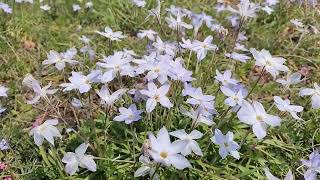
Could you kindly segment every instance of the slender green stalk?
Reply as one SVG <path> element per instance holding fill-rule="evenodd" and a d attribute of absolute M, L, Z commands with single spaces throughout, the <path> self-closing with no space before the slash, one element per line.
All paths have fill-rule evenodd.
<path fill-rule="evenodd" d="M 153 179 L 155 175 L 159 169 L 160 168 L 160 164 L 158 164 L 154 172 L 150 178 L 152 180 L 153 180 Z"/>
<path fill-rule="evenodd" d="M 42 145 L 40 146 L 39 147 L 39 152 L 42 157 L 42 158 L 47 166 L 51 166 L 51 164 L 48 159 L 46 152 L 43 147 Z"/>
<path fill-rule="evenodd" d="M 133 123 L 130 124 L 130 125 L 133 137 L 133 158 L 136 163 L 135 152 L 136 138 L 135 128 L 134 130 L 133 125 Z"/>

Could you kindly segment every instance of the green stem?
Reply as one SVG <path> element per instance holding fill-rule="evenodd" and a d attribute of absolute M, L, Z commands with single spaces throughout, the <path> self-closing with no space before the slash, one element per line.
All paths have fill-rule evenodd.
<path fill-rule="evenodd" d="M 150 179 L 153 180 L 154 177 L 157 172 L 158 171 L 160 167 L 160 163 L 159 163 L 156 168 Z"/>
<path fill-rule="evenodd" d="M 252 93 L 261 79 L 264 73 L 265 67 L 266 66 L 264 66 L 261 73 L 260 72 L 259 78 L 258 78 L 253 86 L 248 94 L 245 99 L 249 97 Z"/>
<path fill-rule="evenodd" d="M 43 147 L 44 146 L 39 146 L 39 152 L 42 157 L 42 158 L 47 166 L 51 166 L 51 164 L 48 159 L 46 152 Z"/>
<path fill-rule="evenodd" d="M 136 162 L 135 153 L 136 138 L 135 131 L 133 127 L 133 123 L 130 124 L 130 125 L 133 136 L 133 156 L 134 162 Z"/>

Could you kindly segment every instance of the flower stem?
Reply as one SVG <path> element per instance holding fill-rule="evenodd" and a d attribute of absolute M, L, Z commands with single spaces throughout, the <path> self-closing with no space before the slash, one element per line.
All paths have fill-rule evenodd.
<path fill-rule="evenodd" d="M 265 67 L 266 66 L 264 66 L 261 73 L 260 73 L 259 77 L 256 81 L 248 94 L 245 99 L 247 99 L 252 93 L 261 79 L 264 73 Z"/>
<path fill-rule="evenodd" d="M 159 169 L 160 167 L 160 163 L 159 163 L 156 168 L 154 172 L 150 178 L 152 180 Z"/>
<path fill-rule="evenodd" d="M 44 146 L 39 146 L 39 152 L 42 157 L 44 161 L 47 166 L 51 166 L 51 164 L 48 159 L 47 155 L 43 147 Z"/>

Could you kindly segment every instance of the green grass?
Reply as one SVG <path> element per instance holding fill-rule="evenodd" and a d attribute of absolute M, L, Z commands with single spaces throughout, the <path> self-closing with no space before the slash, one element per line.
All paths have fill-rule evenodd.
<path fill-rule="evenodd" d="M 141 164 L 137 162 L 141 152 L 141 147 L 146 137 L 146 130 L 156 132 L 164 125 L 171 131 L 190 125 L 190 120 L 179 113 L 177 104 L 171 111 L 157 107 L 152 114 L 152 127 L 146 126 L 147 117 L 133 126 L 137 139 L 132 138 L 134 134 L 130 127 L 122 123 L 113 122 L 110 114 L 106 116 L 103 108 L 99 107 L 98 98 L 94 95 L 90 110 L 72 110 L 68 101 L 70 96 L 60 91 L 53 98 L 51 106 L 47 104 L 39 104 L 34 107 L 25 103 L 27 92 L 20 83 L 26 74 L 30 73 L 44 82 L 52 81 L 55 86 L 60 85 L 69 74 L 59 74 L 51 68 L 43 68 L 41 64 L 49 50 L 64 51 L 72 47 L 83 47 L 78 37 L 85 35 L 91 38 L 93 47 L 99 60 L 103 55 L 110 55 L 114 50 L 131 49 L 140 55 L 144 53 L 146 42 L 135 37 L 139 29 L 153 29 L 160 33 L 160 29 L 153 17 L 146 21 L 147 11 L 155 6 L 155 1 L 149 1 L 145 9 L 136 8 L 126 0 L 94 0 L 94 10 L 87 12 L 83 10 L 79 13 L 72 13 L 72 1 L 57 0 L 52 13 L 46 13 L 40 10 L 37 5 L 8 3 L 14 8 L 14 13 L 9 16 L 0 11 L 0 83 L 9 87 L 9 98 L 1 100 L 1 105 L 8 107 L 8 112 L 0 118 L 0 137 L 10 139 L 11 151 L 0 152 L 0 161 L 10 164 L 10 171 L 0 172 L 0 179 L 6 175 L 11 175 L 16 179 L 133 179 L 133 174 Z M 283 178 L 289 168 L 293 170 L 297 178 L 302 176 L 300 159 L 306 158 L 313 148 L 319 147 L 320 139 L 320 111 L 311 109 L 307 98 L 298 97 L 299 87 L 311 87 L 313 82 L 319 82 L 320 51 L 319 35 L 309 34 L 304 37 L 297 48 L 295 47 L 300 36 L 298 32 L 292 30 L 290 20 L 296 17 L 319 28 L 319 16 L 314 9 L 304 9 L 291 4 L 282 3 L 271 16 L 262 15 L 246 23 L 244 28 L 249 39 L 245 46 L 268 50 L 274 55 L 284 56 L 290 69 L 295 72 L 304 66 L 311 69 L 306 81 L 285 92 L 269 77 L 266 84 L 259 83 L 250 98 L 262 102 L 267 109 L 272 103 L 273 95 L 288 96 L 293 102 L 304 106 L 305 110 L 301 117 L 306 121 L 302 124 L 286 117 L 279 128 L 269 128 L 267 137 L 260 141 L 256 139 L 251 131 L 240 149 L 241 159 L 236 160 L 231 157 L 222 160 L 218 153 L 218 147 L 211 143 L 209 139 L 212 135 L 210 127 L 202 126 L 197 130 L 209 133 L 199 140 L 200 147 L 205 153 L 204 157 L 187 156 L 194 168 L 179 171 L 172 168 L 160 168 L 161 179 L 265 179 L 262 168 L 269 167 L 272 173 Z M 47 111 L 47 118 L 60 118 L 59 130 L 64 134 L 62 140 L 56 140 L 56 147 L 44 144 L 49 165 L 44 162 L 38 148 L 28 134 L 34 120 Z M 82 170 L 75 177 L 69 177 L 63 172 L 61 159 L 65 152 L 71 152 L 84 141 L 90 142 L 89 153 L 104 160 L 96 160 L 99 169 L 94 173 Z M 194 86 L 201 86 L 205 93 L 214 95 L 218 87 L 214 82 L 215 69 L 223 70 L 231 66 L 220 50 L 213 58 L 211 52 L 194 75 L 197 79 Z M 162 12 L 172 4 L 184 7 L 199 13 L 203 11 L 217 19 L 228 27 L 222 15 L 216 14 L 214 10 L 215 4 L 210 0 L 168 0 L 163 3 Z M 229 130 L 235 132 L 235 141 L 240 142 L 245 136 L 249 128 L 230 113 L 226 116 L 213 121 L 218 122 L 224 119 L 229 121 L 220 128 L 224 132 Z M 113 29 L 122 31 L 129 36 L 126 40 L 114 44 L 112 50 L 104 38 L 96 34 L 94 30 L 103 30 L 106 25 Z M 236 76 L 250 88 L 256 78 L 250 75 L 254 62 L 239 65 L 235 68 Z M 216 98 L 216 109 L 222 114 L 227 108 L 223 103 L 224 97 L 220 92 Z M 175 39 L 175 33 L 163 23 L 166 35 L 160 34 L 163 39 Z M 197 39 L 202 40 L 213 32 L 202 28 Z M 36 47 L 30 50 L 24 49 L 22 45 L 26 40 L 34 42 Z M 130 105 L 131 100 L 127 96 L 115 105 L 118 107 Z M 73 69 L 87 72 L 95 63 L 85 63 L 87 65 Z M 193 54 L 190 68 L 195 72 L 195 55 Z M 69 134 L 64 131 L 71 126 L 78 132 Z M 79 53 L 77 59 L 84 62 L 86 58 Z M 133 84 L 132 80 L 124 79 L 124 83 Z M 274 107 L 270 114 L 279 114 Z M 73 91 L 71 97 L 78 96 Z M 183 102 L 182 97 L 176 101 Z M 138 106 L 143 109 L 144 103 Z M 110 112 L 115 115 L 117 110 Z M 72 72 L 69 67 L 66 72 Z M 80 121 L 78 125 L 76 119 Z"/>

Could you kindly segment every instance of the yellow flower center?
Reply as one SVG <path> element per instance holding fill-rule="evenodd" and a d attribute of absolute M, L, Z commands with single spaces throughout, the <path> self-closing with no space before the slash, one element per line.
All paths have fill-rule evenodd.
<path fill-rule="evenodd" d="M 42 132 L 46 131 L 45 130 L 45 126 L 41 125 L 39 127 L 39 131 Z"/>
<path fill-rule="evenodd" d="M 208 45 L 204 43 L 202 46 L 204 47 L 202 48 L 208 48 Z"/>
<path fill-rule="evenodd" d="M 259 115 L 257 115 L 256 118 L 257 121 L 262 121 L 263 119 L 263 117 Z"/>
<path fill-rule="evenodd" d="M 157 95 L 153 98 L 157 101 L 161 100 L 159 99 L 161 98 Z"/>
<path fill-rule="evenodd" d="M 160 72 L 160 68 L 158 67 L 157 67 L 153 70 L 158 73 Z"/>
<path fill-rule="evenodd" d="M 161 158 L 163 158 L 164 159 L 168 157 L 168 153 L 163 151 L 163 152 L 160 153 Z"/>
<path fill-rule="evenodd" d="M 272 62 L 268 60 L 266 62 L 266 66 L 272 66 Z"/>

